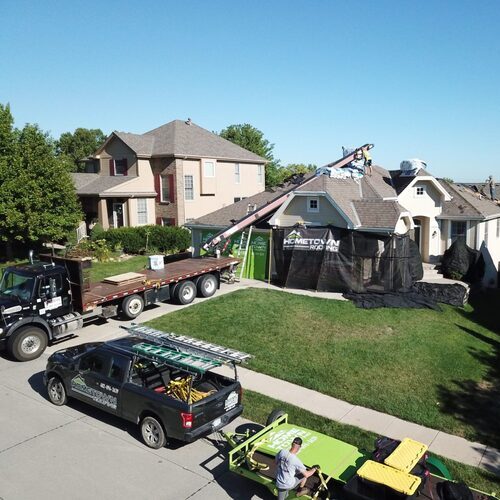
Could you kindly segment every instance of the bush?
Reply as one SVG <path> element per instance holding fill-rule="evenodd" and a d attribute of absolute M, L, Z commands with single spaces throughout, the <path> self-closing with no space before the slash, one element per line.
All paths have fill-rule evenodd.
<path fill-rule="evenodd" d="M 158 251 L 162 253 L 169 254 L 184 250 L 190 246 L 191 242 L 190 232 L 185 228 L 173 226 L 152 226 L 128 227 L 110 229 L 99 234 L 99 239 L 105 239 L 111 248 L 122 247 L 124 252 L 132 254 L 150 253 Z"/>
<path fill-rule="evenodd" d="M 102 239 L 98 240 L 83 240 L 77 245 L 72 248 L 67 252 L 67 256 L 75 258 L 88 257 L 92 257 L 96 259 L 100 262 L 108 261 L 111 257 L 112 252 L 110 247 L 106 240 Z"/>

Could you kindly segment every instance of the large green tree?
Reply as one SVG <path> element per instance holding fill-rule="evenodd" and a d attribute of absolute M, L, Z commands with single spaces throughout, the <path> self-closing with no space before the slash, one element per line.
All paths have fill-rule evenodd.
<path fill-rule="evenodd" d="M 11 120 L 9 126 L 2 126 L 9 123 L 10 110 L 6 107 L 0 107 L 0 185 L 0 240 L 6 243 L 9 250 L 14 242 L 27 244 L 39 244 L 44 242 L 64 240 L 70 231 L 74 230 L 81 219 L 81 210 L 70 174 L 62 162 L 55 156 L 53 143 L 49 136 L 36 125 L 27 125 L 20 131 L 14 129 Z"/>
<path fill-rule="evenodd" d="M 274 144 L 271 144 L 264 136 L 263 132 L 249 124 L 234 124 L 227 127 L 220 132 L 220 136 L 268 160 L 265 169 L 266 187 L 276 186 L 282 182 L 282 175 L 280 175 L 280 169 L 279 160 L 275 159 L 273 154 Z"/>
<path fill-rule="evenodd" d="M 56 144 L 56 153 L 67 165 L 70 171 L 79 172 L 84 170 L 84 165 L 81 160 L 93 154 L 106 140 L 106 135 L 99 129 L 95 129 L 77 128 L 74 133 L 66 132 L 62 134 Z"/>

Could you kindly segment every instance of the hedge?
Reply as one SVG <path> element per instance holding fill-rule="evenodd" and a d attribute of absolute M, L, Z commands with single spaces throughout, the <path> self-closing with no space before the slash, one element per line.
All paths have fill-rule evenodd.
<path fill-rule="evenodd" d="M 189 231 L 185 228 L 174 226 L 161 226 L 149 225 L 151 226 L 129 227 L 124 227 L 113 229 L 93 231 L 91 236 L 92 240 L 103 239 L 113 248 L 121 247 L 124 252 L 132 254 L 150 253 L 158 251 L 165 254 L 175 253 L 187 249 L 191 244 L 191 236 Z"/>

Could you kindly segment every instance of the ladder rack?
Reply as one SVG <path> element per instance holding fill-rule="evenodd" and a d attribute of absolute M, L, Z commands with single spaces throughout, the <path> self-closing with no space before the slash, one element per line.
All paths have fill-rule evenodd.
<path fill-rule="evenodd" d="M 252 356 L 246 353 L 231 349 L 191 337 L 160 331 L 143 325 L 133 324 L 129 326 L 121 326 L 122 329 L 126 330 L 129 334 L 154 343 L 157 346 L 192 355 L 196 357 L 200 358 L 221 364 L 240 364 L 248 361 Z"/>

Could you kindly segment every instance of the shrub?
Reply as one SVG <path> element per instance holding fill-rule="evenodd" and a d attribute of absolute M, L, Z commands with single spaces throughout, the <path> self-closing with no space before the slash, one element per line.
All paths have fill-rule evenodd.
<path fill-rule="evenodd" d="M 100 239 L 105 239 L 111 248 L 115 248 L 120 245 L 125 252 L 132 254 L 153 253 L 158 251 L 166 254 L 173 253 L 184 250 L 190 246 L 191 240 L 190 232 L 185 228 L 173 226 L 153 226 L 127 227 L 110 229 L 99 234 Z"/>

